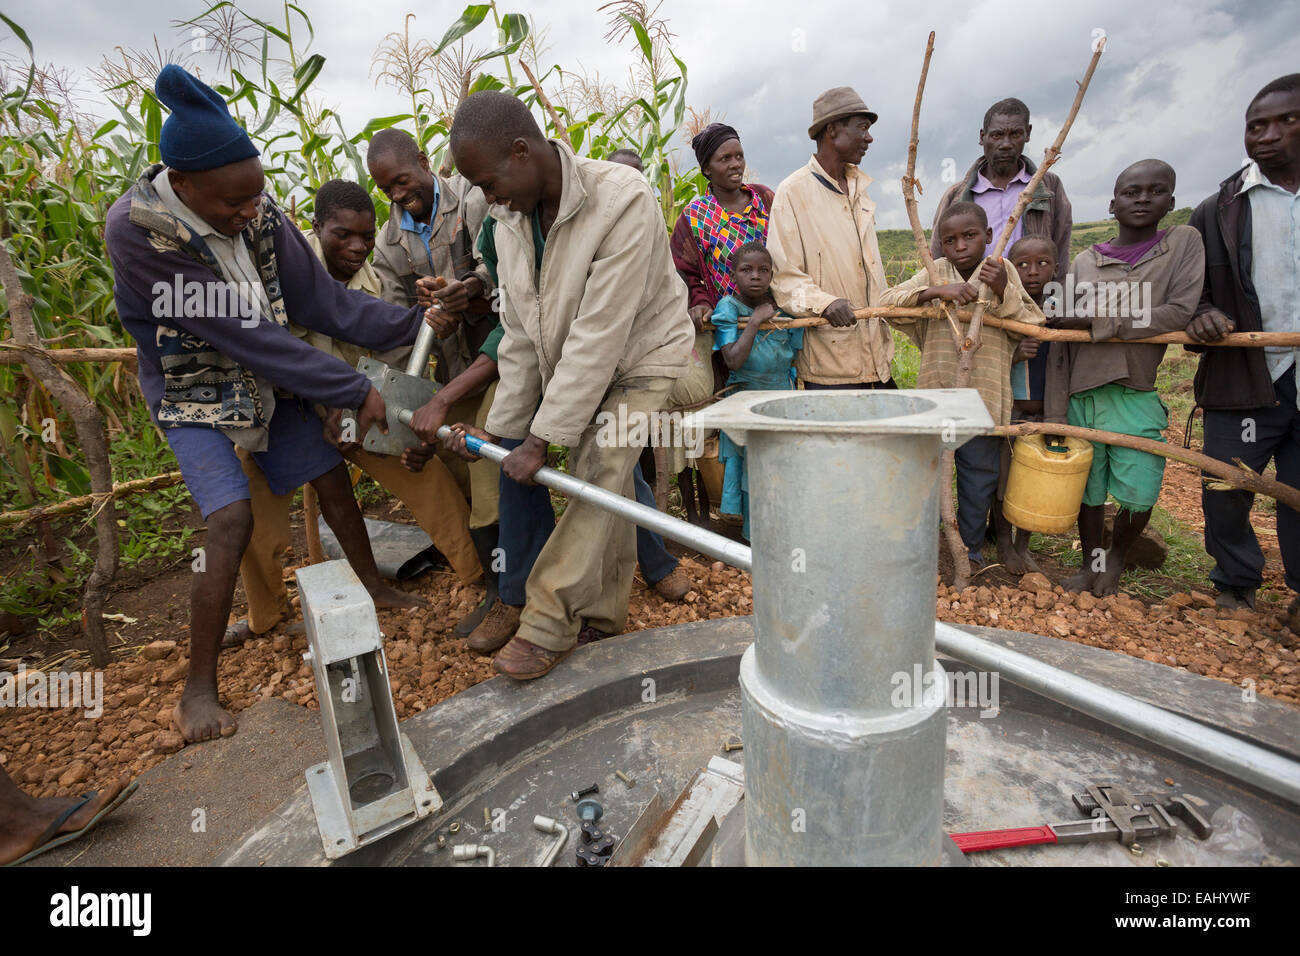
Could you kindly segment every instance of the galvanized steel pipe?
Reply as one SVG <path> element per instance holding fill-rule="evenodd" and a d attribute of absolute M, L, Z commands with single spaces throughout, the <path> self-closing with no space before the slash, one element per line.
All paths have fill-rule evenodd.
<path fill-rule="evenodd" d="M 811 391 L 739 393 L 694 415 L 695 424 L 720 428 L 746 450 L 753 551 L 754 644 L 742 656 L 740 678 L 745 756 L 746 860 L 749 865 L 941 865 L 946 714 L 943 696 L 926 690 L 946 685 L 933 657 L 941 452 L 993 424 L 975 391 Z M 915 688 L 901 706 L 894 697 L 894 678 L 910 679 L 918 672 L 934 683 Z"/>
<path fill-rule="evenodd" d="M 544 466 L 533 477 L 538 484 L 601 508 L 640 526 L 682 543 L 743 570 L 751 570 L 751 549 L 742 543 L 696 526 L 550 467 Z M 466 436 L 470 451 L 499 465 L 510 452 L 498 445 L 483 441 L 473 436 Z M 447 439 L 452 433 L 450 427 L 443 424 L 436 433 L 440 439 Z M 398 414 L 401 421 L 408 426 L 414 414 L 409 409 Z"/>
<path fill-rule="evenodd" d="M 942 653 L 976 667 L 997 674 L 1022 687 L 1259 788 L 1300 806 L 1300 762 L 1051 666 L 1029 656 L 982 639 L 945 623 L 936 622 L 936 645 Z"/>

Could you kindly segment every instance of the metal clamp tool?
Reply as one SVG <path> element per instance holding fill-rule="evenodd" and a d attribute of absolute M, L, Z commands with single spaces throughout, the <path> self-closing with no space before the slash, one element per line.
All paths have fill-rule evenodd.
<path fill-rule="evenodd" d="M 1173 836 L 1179 828 L 1175 817 L 1183 821 L 1196 837 L 1203 840 L 1213 835 L 1213 827 L 1187 798 L 1172 794 L 1130 794 L 1115 784 L 1087 785 L 1086 793 L 1073 795 L 1074 806 L 1082 813 L 1090 815 L 1091 819 L 1039 826 L 952 834 L 952 840 L 965 853 L 1041 844 L 1117 841 L 1126 846 L 1133 846 L 1138 839 Z"/>

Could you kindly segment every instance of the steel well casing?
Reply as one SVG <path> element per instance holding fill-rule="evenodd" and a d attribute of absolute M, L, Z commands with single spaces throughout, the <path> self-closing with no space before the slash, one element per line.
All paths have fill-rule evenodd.
<path fill-rule="evenodd" d="M 756 642 L 743 656 L 740 677 L 746 784 L 746 858 L 749 865 L 941 865 L 945 722 L 943 674 L 934 661 L 934 619 L 942 452 L 993 425 L 975 391 L 955 391 L 825 391 L 743 393 L 714 406 L 698 419 L 725 430 L 747 449 Z M 934 680 L 928 687 L 912 687 L 917 665 Z"/>

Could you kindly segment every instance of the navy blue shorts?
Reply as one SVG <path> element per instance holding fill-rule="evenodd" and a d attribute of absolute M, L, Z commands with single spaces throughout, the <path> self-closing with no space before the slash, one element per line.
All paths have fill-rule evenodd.
<path fill-rule="evenodd" d="M 270 425 L 267 450 L 252 455 L 264 474 L 273 494 L 287 494 L 330 471 L 343 460 L 338 450 L 325 441 L 321 419 L 310 409 L 292 397 L 277 397 L 276 406 Z M 164 429 L 185 481 L 205 520 L 214 512 L 236 501 L 250 499 L 249 485 L 232 441 L 219 429 L 195 426 L 181 426 Z"/>

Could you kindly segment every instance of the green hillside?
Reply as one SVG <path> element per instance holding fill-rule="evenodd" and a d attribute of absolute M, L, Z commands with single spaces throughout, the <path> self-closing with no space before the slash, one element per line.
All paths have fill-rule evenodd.
<path fill-rule="evenodd" d="M 917 269 L 918 262 L 911 230 L 880 230 L 877 234 L 887 279 L 892 283 L 906 279 Z M 1071 257 L 1075 256 L 1086 247 L 1113 237 L 1117 234 L 1117 224 L 1113 218 L 1100 221 L 1077 223 L 1073 227 L 1071 239 Z M 1192 211 L 1191 207 L 1184 207 L 1173 211 L 1161 221 L 1161 228 L 1188 223 Z"/>

